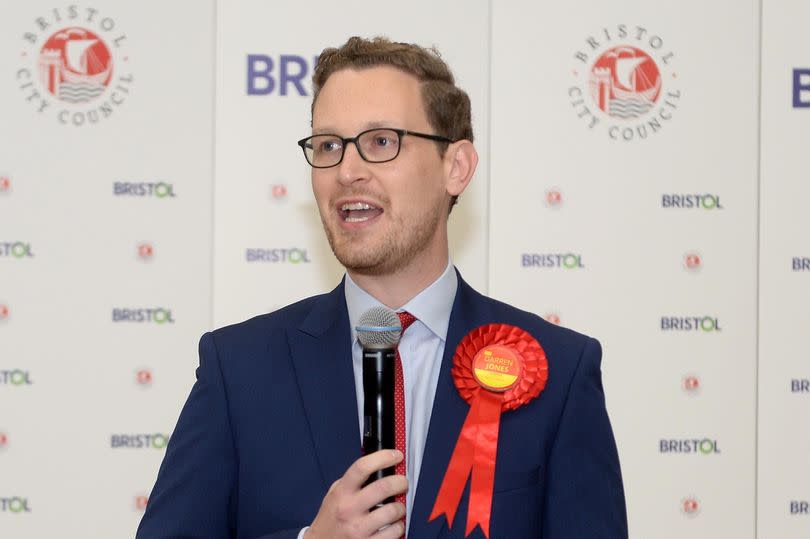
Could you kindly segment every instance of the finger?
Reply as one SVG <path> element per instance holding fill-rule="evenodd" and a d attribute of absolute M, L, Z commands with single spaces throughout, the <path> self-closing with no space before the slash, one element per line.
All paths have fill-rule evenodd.
<path fill-rule="evenodd" d="M 374 481 L 362 489 L 359 493 L 357 499 L 358 505 L 370 509 L 381 503 L 387 498 L 408 492 L 408 481 L 403 475 L 392 475 Z"/>
<path fill-rule="evenodd" d="M 360 458 L 353 463 L 346 472 L 343 477 L 342 486 L 352 491 L 359 490 L 368 477 L 373 473 L 377 471 L 385 468 L 394 466 L 404 458 L 402 452 L 395 450 L 381 450 Z"/>
<path fill-rule="evenodd" d="M 392 502 L 384 505 L 370 512 L 366 517 L 366 522 L 368 526 L 369 534 L 375 531 L 400 521 L 405 515 L 405 508 L 404 504 L 397 502 Z"/>
<path fill-rule="evenodd" d="M 385 528 L 378 531 L 369 537 L 373 539 L 399 539 L 404 536 L 405 532 L 405 526 L 402 520 L 398 520 L 398 521 Z"/>

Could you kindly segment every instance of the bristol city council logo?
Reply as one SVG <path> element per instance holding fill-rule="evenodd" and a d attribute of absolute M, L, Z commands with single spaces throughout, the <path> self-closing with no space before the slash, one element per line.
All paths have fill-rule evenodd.
<path fill-rule="evenodd" d="M 56 32 L 46 41 L 39 54 L 39 73 L 42 85 L 56 98 L 69 103 L 86 103 L 100 96 L 108 86 L 112 77 L 113 63 L 110 51 L 102 39 L 92 31 L 82 28 L 72 27 Z"/>
<path fill-rule="evenodd" d="M 604 28 L 594 36 L 585 38 L 585 46 L 574 53 L 575 66 L 572 71 L 575 81 L 568 89 L 569 101 L 579 119 L 591 130 L 604 131 L 611 140 L 628 142 L 649 138 L 658 133 L 672 120 L 674 111 L 678 108 L 681 95 L 681 91 L 673 86 L 678 74 L 671 68 L 675 54 L 664 46 L 663 38 L 649 32 L 645 27 L 620 24 L 613 28 Z"/>
<path fill-rule="evenodd" d="M 621 46 L 610 49 L 599 56 L 590 71 L 589 78 L 590 93 L 593 100 L 601 110 L 611 117 L 625 119 L 636 119 L 648 113 L 656 103 L 661 91 L 661 77 L 660 72 L 654 60 L 642 50 L 634 47 Z"/>
<path fill-rule="evenodd" d="M 22 36 L 27 48 L 20 53 L 23 64 L 16 70 L 16 79 L 24 99 L 41 114 L 53 115 L 60 124 L 79 127 L 98 123 L 108 118 L 125 103 L 134 78 L 128 67 L 129 58 L 124 52 L 127 36 L 119 31 L 115 20 L 93 8 L 72 5 L 64 8 L 55 8 L 45 16 L 35 18 L 34 27 Z"/>

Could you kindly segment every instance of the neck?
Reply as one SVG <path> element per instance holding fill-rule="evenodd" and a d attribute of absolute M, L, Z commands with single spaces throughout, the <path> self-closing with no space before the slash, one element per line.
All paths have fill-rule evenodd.
<path fill-rule="evenodd" d="M 446 268 L 448 263 L 448 253 L 445 245 L 445 251 L 439 256 L 433 256 L 427 261 L 414 261 L 406 266 L 392 273 L 383 275 L 373 275 L 363 274 L 348 270 L 349 275 L 356 284 L 383 304 L 394 310 L 400 308 L 439 278 Z"/>

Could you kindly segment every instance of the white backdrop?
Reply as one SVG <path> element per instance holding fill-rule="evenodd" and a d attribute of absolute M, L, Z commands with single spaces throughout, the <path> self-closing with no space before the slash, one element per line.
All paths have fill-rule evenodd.
<path fill-rule="evenodd" d="M 0 286 L 0 537 L 118 537 L 134 535 L 171 430 L 193 380 L 199 334 L 332 288 L 343 274 L 323 238 L 306 165 L 295 141 L 308 133 L 314 56 L 352 35 L 377 35 L 438 47 L 472 100 L 480 170 L 451 216 L 452 257 L 466 279 L 481 291 L 598 338 L 604 345 L 604 386 L 623 466 L 631 538 L 732 537 L 789 538 L 810 536 L 810 437 L 804 420 L 810 410 L 810 369 L 801 339 L 809 326 L 810 224 L 802 207 L 810 192 L 803 158 L 810 130 L 810 46 L 803 31 L 810 6 L 801 0 L 653 2 L 584 0 L 560 6 L 527 1 L 414 1 L 393 16 L 364 2 L 311 2 L 301 8 L 261 1 L 45 3 L 0 3 Z M 52 93 L 41 59 L 80 29 L 95 62 L 73 66 L 91 76 L 113 66 L 109 82 Z M 649 101 L 606 101 L 598 88 L 607 80 L 623 80 Z"/>
<path fill-rule="evenodd" d="M 806 341 L 810 324 L 810 315 L 806 307 L 810 300 L 810 218 L 803 203 L 810 197 L 810 175 L 807 168 L 807 142 L 810 138 L 810 42 L 804 37 L 806 25 L 801 22 L 810 19 L 810 4 L 799 0 L 768 2 L 763 5 L 761 115 L 759 304 L 758 513 L 759 536 L 805 537 L 810 530 L 810 435 L 806 419 L 810 410 L 810 361 Z M 797 70 L 805 75 L 796 77 Z"/>

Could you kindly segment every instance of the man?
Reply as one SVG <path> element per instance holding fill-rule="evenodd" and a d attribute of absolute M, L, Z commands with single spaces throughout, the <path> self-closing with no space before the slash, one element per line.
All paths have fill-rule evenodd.
<path fill-rule="evenodd" d="M 197 380 L 177 423 L 137 537 L 329 538 L 400 538 L 403 534 L 420 539 L 465 537 L 469 492 L 464 492 L 452 528 L 443 516 L 428 521 L 469 407 L 454 385 L 450 368 L 457 344 L 473 329 L 491 323 L 511 324 L 525 330 L 541 343 L 548 358 L 549 376 L 544 392 L 521 408 L 502 414 L 488 537 L 562 539 L 627 537 L 623 490 L 617 454 L 604 404 L 599 367 L 601 352 L 598 342 L 476 293 L 461 279 L 449 261 L 447 223 L 452 206 L 471 180 L 477 164 L 467 95 L 455 85 L 451 72 L 435 52 L 413 45 L 353 38 L 340 48 L 323 51 L 313 78 L 312 136 L 299 142 L 312 169 L 312 186 L 329 244 L 348 274 L 333 292 L 304 300 L 281 310 L 206 334 L 201 341 Z M 416 317 L 400 341 L 405 430 L 402 448 L 361 455 L 360 428 L 362 404 L 361 351 L 354 328 L 365 309 L 379 304 Z M 370 473 L 399 464 L 404 472 L 363 485 Z M 383 503 L 387 498 L 408 493 L 397 502 Z M 469 537 L 484 537 L 479 526 Z"/>

